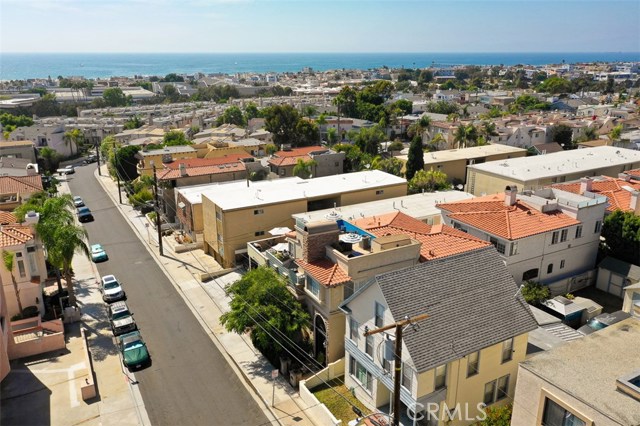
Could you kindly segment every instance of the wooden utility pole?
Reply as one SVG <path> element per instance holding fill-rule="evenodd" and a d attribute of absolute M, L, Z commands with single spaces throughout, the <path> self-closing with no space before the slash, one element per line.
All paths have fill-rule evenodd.
<path fill-rule="evenodd" d="M 400 394 L 402 371 L 402 335 L 404 327 L 411 324 L 425 319 L 430 316 L 426 314 L 421 314 L 410 318 L 406 318 L 393 324 L 387 325 L 374 330 L 365 331 L 364 336 L 368 336 L 386 331 L 395 328 L 395 351 L 394 355 L 395 359 L 394 366 L 393 417 L 393 426 L 400 426 L 400 416 L 401 412 L 400 405 L 401 401 Z"/>
<path fill-rule="evenodd" d="M 155 200 L 156 224 L 158 236 L 159 254 L 163 257 L 163 245 L 162 238 L 161 219 L 161 215 L 160 217 L 161 212 L 160 208 L 158 192 L 157 179 L 156 168 L 155 163 L 152 163 L 153 173 L 153 180 Z"/>

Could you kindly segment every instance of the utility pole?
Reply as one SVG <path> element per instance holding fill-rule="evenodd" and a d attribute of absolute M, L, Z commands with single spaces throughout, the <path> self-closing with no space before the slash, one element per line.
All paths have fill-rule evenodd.
<path fill-rule="evenodd" d="M 99 176 L 103 176 L 101 175 L 100 160 L 100 148 L 99 144 L 95 144 L 96 153 L 97 163 L 97 167 Z"/>
<path fill-rule="evenodd" d="M 161 228 L 160 207 L 158 193 L 157 179 L 156 168 L 155 164 L 152 160 L 151 164 L 153 169 L 153 180 L 155 200 L 156 224 L 158 236 L 159 252 L 160 256 L 163 256 L 163 251 L 162 232 Z"/>
<path fill-rule="evenodd" d="M 116 169 L 116 173 L 118 189 L 119 201 L 120 204 L 122 204 L 122 194 L 120 178 L 117 168 Z"/>
<path fill-rule="evenodd" d="M 404 327 L 411 324 L 425 319 L 430 316 L 426 314 L 421 314 L 410 318 L 406 317 L 404 319 L 393 324 L 387 325 L 374 330 L 365 331 L 364 336 L 368 336 L 386 331 L 395 328 L 395 351 L 394 355 L 395 359 L 394 366 L 394 380 L 393 403 L 393 426 L 400 426 L 401 402 L 400 394 L 402 373 L 402 336 Z"/>

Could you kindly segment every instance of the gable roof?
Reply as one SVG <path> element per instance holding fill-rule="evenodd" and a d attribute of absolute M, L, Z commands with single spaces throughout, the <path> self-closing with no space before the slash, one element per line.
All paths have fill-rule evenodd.
<path fill-rule="evenodd" d="M 296 148 L 286 151 L 279 151 L 274 153 L 273 157 L 268 160 L 268 163 L 273 165 L 277 167 L 283 167 L 287 166 L 296 165 L 298 159 L 302 159 L 306 160 L 311 159 L 310 154 L 317 151 L 329 151 L 321 146 L 309 146 L 307 147 L 302 147 Z"/>
<path fill-rule="evenodd" d="M 453 220 L 464 223 L 491 234 L 509 240 L 515 240 L 582 223 L 558 210 L 543 212 L 518 199 L 513 206 L 507 206 L 504 202 L 505 193 L 499 193 L 483 197 L 451 203 L 438 204 L 437 207 L 449 212 L 448 217 Z"/>
<path fill-rule="evenodd" d="M 420 264 L 416 266 L 376 276 L 375 281 L 379 286 L 394 320 L 421 314 L 430 315 L 417 331 L 409 330 L 402 336 L 416 370 L 420 373 L 460 358 L 468 354 L 536 329 L 537 324 L 528 306 L 520 294 L 516 298 L 517 285 L 493 246 L 483 249 Z"/>
<path fill-rule="evenodd" d="M 2 211 L 0 211 L 0 225 L 17 224 L 18 222 L 17 218 L 13 213 Z"/>
<path fill-rule="evenodd" d="M 446 225 L 436 225 L 432 226 L 396 210 L 392 213 L 360 219 L 352 223 L 358 227 L 378 237 L 403 234 L 422 243 L 420 259 L 421 262 L 453 255 L 490 246 L 489 242 L 481 240 L 469 234 L 455 229 Z"/>
<path fill-rule="evenodd" d="M 25 244 L 29 240 L 33 239 L 33 234 L 29 226 L 19 225 L 9 225 L 0 227 L 0 247 L 7 247 Z"/>
<path fill-rule="evenodd" d="M 41 191 L 43 190 L 41 175 L 33 175 L 31 176 L 0 176 L 0 193 L 31 193 Z"/>
<path fill-rule="evenodd" d="M 632 210 L 630 206 L 631 198 L 631 192 L 623 188 L 626 187 L 640 191 L 640 180 L 632 179 L 628 182 L 618 178 L 613 178 L 605 176 L 601 176 L 593 179 L 590 192 L 600 194 L 606 196 L 608 201 L 607 211 L 613 211 L 617 210 L 628 211 Z M 555 184 L 551 187 L 577 194 L 581 194 L 581 182 L 565 183 Z"/>
<path fill-rule="evenodd" d="M 158 179 L 163 180 L 178 179 L 182 177 L 179 170 L 180 164 L 184 164 L 187 172 L 187 177 L 199 176 L 222 173 L 237 172 L 246 171 L 245 164 L 240 160 L 246 158 L 251 158 L 250 154 L 240 153 L 234 153 L 220 157 L 207 159 L 203 158 L 199 158 L 183 159 L 174 161 L 165 165 L 166 168 L 158 172 Z"/>

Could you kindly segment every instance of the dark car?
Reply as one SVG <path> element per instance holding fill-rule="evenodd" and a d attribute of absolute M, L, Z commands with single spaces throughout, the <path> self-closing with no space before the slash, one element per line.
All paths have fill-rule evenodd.
<path fill-rule="evenodd" d="M 626 312 L 622 311 L 617 311 L 613 313 L 604 313 L 597 316 L 588 321 L 587 324 L 581 327 L 577 331 L 584 335 L 588 335 L 602 329 L 619 322 L 624 320 L 632 316 Z"/>
<path fill-rule="evenodd" d="M 118 337 L 118 346 L 121 353 L 124 365 L 130 370 L 138 369 L 151 363 L 151 358 L 146 345 L 139 331 L 134 331 Z"/>
<path fill-rule="evenodd" d="M 88 155 L 83 161 L 84 164 L 88 164 L 97 162 L 97 156 L 92 154 L 90 155 Z"/>
<path fill-rule="evenodd" d="M 87 207 L 82 207 L 77 209 L 77 213 L 79 222 L 90 222 L 94 220 L 94 218 L 89 208 Z"/>

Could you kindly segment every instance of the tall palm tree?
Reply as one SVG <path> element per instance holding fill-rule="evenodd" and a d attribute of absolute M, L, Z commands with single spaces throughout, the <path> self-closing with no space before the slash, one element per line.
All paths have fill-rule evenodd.
<path fill-rule="evenodd" d="M 64 133 L 64 137 L 65 145 L 70 145 L 70 151 L 73 156 L 73 145 L 77 146 L 76 147 L 76 152 L 79 148 L 79 145 L 81 145 L 84 139 L 84 135 L 80 129 L 73 129 Z"/>
<path fill-rule="evenodd" d="M 309 178 L 312 174 L 314 169 L 317 164 L 316 160 L 310 160 L 306 161 L 302 159 L 298 159 L 296 164 L 293 169 L 293 174 L 304 179 Z"/>
<path fill-rule="evenodd" d="M 466 131 L 466 126 L 462 124 L 458 125 L 454 133 L 454 141 L 457 145 L 457 149 L 463 148 L 466 147 L 467 134 Z"/>
<path fill-rule="evenodd" d="M 483 121 L 482 126 L 480 130 L 480 134 L 485 137 L 486 141 L 490 141 L 492 136 L 498 136 L 498 134 L 496 128 L 496 124 L 490 121 Z"/>
<path fill-rule="evenodd" d="M 20 296 L 20 291 L 19 289 L 13 273 L 15 253 L 9 251 L 3 250 L 2 254 L 3 260 L 3 264 L 5 268 L 11 275 L 12 282 L 16 296 L 18 307 L 21 315 L 23 311 L 23 308 Z"/>
<path fill-rule="evenodd" d="M 57 227 L 55 234 L 55 242 L 53 246 L 49 248 L 51 258 L 55 262 L 56 266 L 62 266 L 63 273 L 65 278 L 69 301 L 70 306 L 76 306 L 76 300 L 71 273 L 72 271 L 72 261 L 74 256 L 78 251 L 89 258 L 90 252 L 87 244 L 88 234 L 85 228 L 71 224 L 66 224 L 61 226 Z"/>

